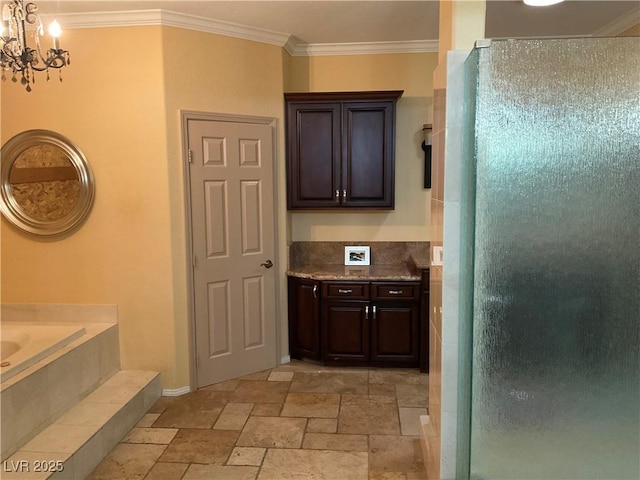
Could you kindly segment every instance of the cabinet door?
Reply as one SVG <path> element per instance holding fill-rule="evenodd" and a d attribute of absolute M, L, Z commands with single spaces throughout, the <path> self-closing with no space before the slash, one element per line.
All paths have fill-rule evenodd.
<path fill-rule="evenodd" d="M 419 309 L 416 303 L 403 304 L 399 303 L 393 304 L 379 303 L 372 306 L 371 359 L 373 363 L 381 365 L 391 364 L 409 366 L 418 366 L 419 360 L 419 330 L 418 325 Z"/>
<path fill-rule="evenodd" d="M 342 185 L 342 205 L 348 207 L 394 209 L 394 175 L 395 133 L 395 101 L 379 101 L 377 102 L 362 102 L 344 103 L 343 108 Z"/>
<path fill-rule="evenodd" d="M 322 345 L 323 359 L 327 362 L 354 362 L 361 363 L 369 360 L 369 321 L 366 313 L 369 308 L 369 302 L 325 302 L 323 306 L 322 323 Z"/>
<path fill-rule="evenodd" d="M 320 359 L 320 282 L 313 280 L 289 277 L 288 293 L 289 297 L 289 343 L 290 355 L 294 358 L 301 358 Z"/>
<path fill-rule="evenodd" d="M 340 206 L 340 196 L 335 194 L 340 192 L 341 119 L 341 103 L 289 103 L 287 109 L 287 182 L 288 209 L 303 208 L 324 208 Z"/>

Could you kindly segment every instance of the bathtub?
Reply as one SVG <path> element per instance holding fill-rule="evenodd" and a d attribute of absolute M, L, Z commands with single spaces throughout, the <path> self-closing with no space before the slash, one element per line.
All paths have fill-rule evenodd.
<path fill-rule="evenodd" d="M 67 345 L 85 334 L 85 328 L 81 325 L 53 325 L 22 322 L 3 322 L 0 326 L 0 383 L 5 381 L 28 368 L 57 350 Z"/>

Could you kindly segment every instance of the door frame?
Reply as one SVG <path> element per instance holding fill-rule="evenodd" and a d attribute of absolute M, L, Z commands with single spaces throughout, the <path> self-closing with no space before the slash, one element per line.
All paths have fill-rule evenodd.
<path fill-rule="evenodd" d="M 197 364 L 195 304 L 192 221 L 191 188 L 189 162 L 188 125 L 189 120 L 199 120 L 234 123 L 247 123 L 271 126 L 273 150 L 272 154 L 274 217 L 274 255 L 276 282 L 275 280 L 276 350 L 276 365 L 281 365 L 281 331 L 282 311 L 280 299 L 281 285 L 280 279 L 283 273 L 283 267 L 279 257 L 279 224 L 278 191 L 279 181 L 278 177 L 277 118 L 256 116 L 215 113 L 185 110 L 181 110 L 182 162 L 183 168 L 184 203 L 185 225 L 186 256 L 185 260 L 187 277 L 189 359 L 189 389 L 194 392 L 197 388 Z"/>

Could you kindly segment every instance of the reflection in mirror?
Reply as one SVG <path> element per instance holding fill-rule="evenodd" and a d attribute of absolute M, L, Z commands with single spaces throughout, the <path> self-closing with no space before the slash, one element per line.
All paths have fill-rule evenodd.
<path fill-rule="evenodd" d="M 35 219 L 43 221 L 58 220 L 69 214 L 78 202 L 81 186 L 77 171 L 63 150 L 55 145 L 43 144 L 30 147 L 23 151 L 14 162 L 9 175 L 9 179 L 14 199 L 25 214 Z"/>
<path fill-rule="evenodd" d="M 92 172 L 81 151 L 66 138 L 54 132 L 42 130 L 31 130 L 15 136 L 2 147 L 1 192 L 0 210 L 9 221 L 23 230 L 40 235 L 56 235 L 70 230 L 79 225 L 89 212 L 93 201 L 94 189 Z"/>

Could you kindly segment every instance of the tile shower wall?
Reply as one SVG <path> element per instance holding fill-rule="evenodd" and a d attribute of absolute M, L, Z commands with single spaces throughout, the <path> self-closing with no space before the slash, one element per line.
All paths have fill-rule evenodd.
<path fill-rule="evenodd" d="M 429 423 L 425 432 L 427 444 L 427 463 L 426 467 L 428 478 L 440 478 L 441 438 L 441 409 L 442 337 L 442 267 L 432 265 L 430 269 L 429 343 Z M 444 164 L 446 93 L 445 89 L 434 89 L 432 152 L 431 226 L 431 252 L 436 247 L 441 247 L 443 243 L 444 179 Z"/>
<path fill-rule="evenodd" d="M 469 371 L 459 370 L 460 341 L 465 338 L 465 331 L 459 328 L 460 309 L 465 307 L 461 302 L 460 290 L 471 274 L 462 270 L 467 254 L 462 247 L 462 236 L 472 233 L 461 228 L 462 220 L 469 205 L 468 198 L 470 192 L 465 187 L 464 166 L 463 159 L 465 150 L 469 148 L 465 141 L 472 133 L 472 128 L 466 124 L 463 105 L 465 82 L 463 64 L 468 55 L 467 51 L 450 51 L 447 57 L 447 88 L 435 91 L 434 114 L 434 197 L 431 210 L 432 228 L 435 246 L 442 246 L 446 261 L 443 266 L 431 266 L 430 342 L 429 425 L 425 432 L 428 450 L 427 469 L 429 479 L 440 479 L 466 478 L 468 468 L 468 433 L 463 430 L 469 426 L 459 419 L 469 417 L 468 383 Z"/>

